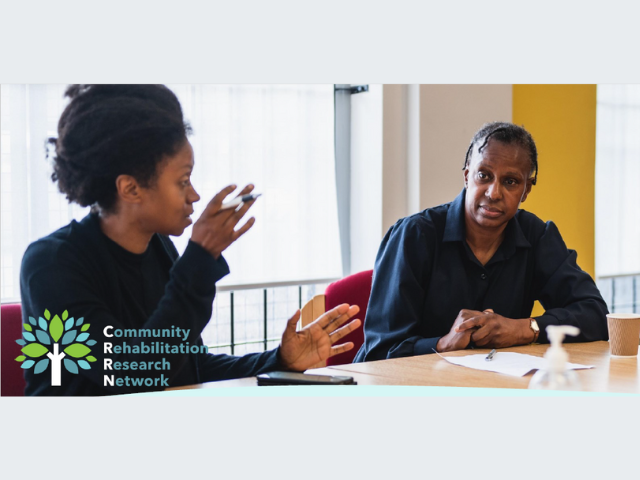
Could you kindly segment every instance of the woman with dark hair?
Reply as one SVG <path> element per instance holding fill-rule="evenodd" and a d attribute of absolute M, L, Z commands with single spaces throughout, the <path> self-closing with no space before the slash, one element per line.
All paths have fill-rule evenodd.
<path fill-rule="evenodd" d="M 519 208 L 536 184 L 538 171 L 537 150 L 532 137 L 524 128 L 505 122 L 493 122 L 483 126 L 472 139 L 464 161 L 464 189 L 453 202 L 431 208 L 400 220 L 388 231 L 381 244 L 376 260 L 371 295 L 364 326 L 365 340 L 354 361 L 366 361 L 458 350 L 474 346 L 498 348 L 548 341 L 546 326 L 562 324 L 580 327 L 580 335 L 566 341 L 593 341 L 607 339 L 606 305 L 591 277 L 576 264 L 576 252 L 567 248 L 555 224 L 550 221 L 544 222 L 534 215 Z M 531 314 L 535 299 L 546 309 L 543 315 L 532 319 Z"/>
<path fill-rule="evenodd" d="M 92 207 L 90 214 L 31 244 L 24 255 L 21 271 L 22 312 L 27 331 L 34 326 L 40 342 L 50 351 L 32 368 L 25 369 L 27 395 L 102 395 L 145 391 L 252 375 L 275 370 L 303 370 L 335 354 L 351 349 L 354 344 L 332 345 L 361 324 L 358 319 L 344 325 L 359 309 L 345 304 L 331 310 L 303 330 L 296 332 L 299 311 L 289 320 L 279 348 L 272 351 L 240 357 L 208 354 L 200 336 L 211 315 L 216 282 L 230 271 L 221 253 L 254 225 L 253 217 L 236 230 L 238 223 L 254 202 L 243 203 L 239 209 L 221 209 L 223 200 L 237 188 L 230 185 L 215 195 L 194 225 L 192 236 L 181 258 L 167 235 L 180 235 L 192 221 L 193 206 L 200 198 L 189 179 L 194 165 L 193 150 L 186 136 L 191 132 L 175 94 L 162 85 L 72 85 L 65 92 L 71 100 L 60 118 L 57 139 L 48 140 L 54 167 L 52 178 L 70 202 Z M 62 374 L 57 382 L 44 372 L 48 369 L 47 356 Z M 238 195 L 248 194 L 254 187 L 248 184 Z"/>

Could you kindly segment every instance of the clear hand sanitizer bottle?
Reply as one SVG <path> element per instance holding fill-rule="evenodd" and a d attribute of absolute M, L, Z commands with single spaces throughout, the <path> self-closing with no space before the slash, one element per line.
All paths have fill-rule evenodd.
<path fill-rule="evenodd" d="M 568 355 L 566 351 L 562 346 L 565 335 L 577 336 L 580 331 L 577 327 L 564 325 L 559 326 L 549 325 L 546 329 L 551 344 L 544 356 L 547 361 L 547 365 L 545 369 L 539 370 L 533 375 L 528 388 L 532 389 L 555 390 L 565 390 L 574 391 L 581 390 L 581 386 L 575 370 L 567 369 Z"/>

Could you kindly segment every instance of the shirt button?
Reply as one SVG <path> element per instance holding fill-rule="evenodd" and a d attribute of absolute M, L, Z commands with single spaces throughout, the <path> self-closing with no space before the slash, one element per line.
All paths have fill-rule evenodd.
<path fill-rule="evenodd" d="M 482 273 L 480 277 L 482 280 L 486 280 L 487 276 L 487 275 L 483 273 L 483 275 Z"/>

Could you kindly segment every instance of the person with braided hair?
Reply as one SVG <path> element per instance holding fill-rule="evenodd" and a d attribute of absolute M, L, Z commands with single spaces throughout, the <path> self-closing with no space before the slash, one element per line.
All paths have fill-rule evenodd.
<path fill-rule="evenodd" d="M 57 137 L 48 141 L 54 180 L 70 202 L 92 207 L 90 214 L 31 244 L 23 257 L 20 283 L 24 323 L 28 325 L 28 318 L 42 316 L 45 311 L 82 319 L 92 338 L 93 367 L 63 369 L 59 387 L 52 385 L 49 376 L 26 369 L 27 395 L 106 395 L 138 392 L 254 375 L 275 370 L 304 370 L 333 355 L 353 348 L 353 343 L 337 344 L 341 338 L 360 326 L 360 320 L 348 321 L 360 310 L 345 303 L 329 311 L 300 331 L 295 330 L 301 312 L 297 311 L 289 320 L 278 349 L 241 357 L 209 354 L 199 335 L 210 319 L 217 281 L 230 271 L 221 253 L 254 225 L 253 217 L 236 228 L 254 202 L 246 202 L 237 209 L 221 209 L 224 199 L 237 188 L 230 184 L 213 197 L 193 227 L 191 240 L 180 258 L 168 235 L 181 235 L 192 222 L 193 204 L 201 199 L 190 180 L 195 158 L 189 140 L 190 126 L 185 122 L 179 100 L 168 88 L 158 85 L 71 85 L 65 93 L 70 100 L 59 120 Z M 147 338 L 122 338 L 110 332 L 148 332 L 148 337 L 164 331 L 181 333 L 163 339 L 160 347 Z M 152 364 L 162 368 L 163 383 L 148 382 L 150 376 L 161 375 L 141 368 Z M 127 368 L 126 381 L 114 381 L 115 367 Z M 254 189 L 249 184 L 238 193 L 243 196 Z"/>
<path fill-rule="evenodd" d="M 607 308 L 592 278 L 576 264 L 577 253 L 567 248 L 553 221 L 545 222 L 519 207 L 527 198 L 537 181 L 538 167 L 536 144 L 524 128 L 503 121 L 485 124 L 472 138 L 464 162 L 464 189 L 453 202 L 438 206 L 399 220 L 385 235 L 376 258 L 371 295 L 364 326 L 365 340 L 354 360 L 358 362 L 457 350 L 473 347 L 499 348 L 538 342 L 548 342 L 545 326 L 562 324 L 579 326 L 581 335 L 565 339 L 578 342 L 606 340 L 608 336 L 606 320 Z M 546 309 L 542 316 L 530 318 L 535 299 Z"/>

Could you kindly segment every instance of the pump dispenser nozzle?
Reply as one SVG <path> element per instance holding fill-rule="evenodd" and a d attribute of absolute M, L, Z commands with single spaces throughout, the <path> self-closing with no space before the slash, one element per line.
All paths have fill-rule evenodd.
<path fill-rule="evenodd" d="M 557 326 L 549 325 L 546 329 L 548 337 L 552 346 L 557 346 L 561 347 L 562 342 L 564 341 L 565 335 L 577 336 L 580 332 L 579 328 L 574 326 L 564 325 Z"/>
<path fill-rule="evenodd" d="M 566 365 L 568 361 L 568 355 L 566 351 L 561 345 L 566 335 L 576 336 L 581 332 L 577 327 L 565 325 L 554 326 L 549 324 L 546 329 L 551 344 L 544 356 L 547 361 L 547 366 L 544 370 L 540 370 L 534 374 L 528 388 L 532 389 L 581 390 L 578 378 L 576 374 L 573 370 L 567 370 Z"/>

